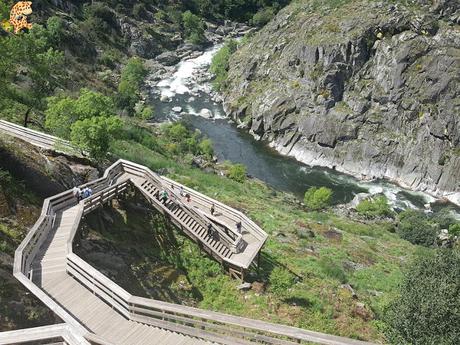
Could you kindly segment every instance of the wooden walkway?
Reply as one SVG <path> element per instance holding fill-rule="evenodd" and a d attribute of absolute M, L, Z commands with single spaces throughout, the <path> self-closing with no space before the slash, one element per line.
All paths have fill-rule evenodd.
<path fill-rule="evenodd" d="M 133 296 L 87 263 L 72 252 L 72 244 L 82 217 L 125 192 L 129 188 L 138 188 L 152 205 L 156 209 L 170 219 L 172 223 L 200 245 L 206 252 L 229 269 L 237 273 L 248 269 L 268 236 L 261 229 L 241 213 L 186 187 L 154 173 L 147 168 L 121 159 L 107 169 L 103 177 L 87 184 L 94 192 L 92 196 L 78 203 L 70 190 L 44 200 L 42 214 L 15 253 L 14 276 L 61 318 L 64 324 L 10 332 L 0 333 L 0 344 L 30 343 L 40 341 L 47 344 L 91 344 L 108 345 L 137 344 L 141 345 L 158 344 L 248 344 L 257 343 L 287 345 L 316 343 L 334 345 L 362 345 L 367 343 L 355 340 L 254 320 Z M 159 190 L 168 190 L 170 197 L 164 204 L 157 199 Z M 180 187 L 192 197 L 190 203 L 179 193 Z M 236 231 L 236 222 L 242 223 L 242 234 Z M 209 223 L 214 230 L 212 236 L 208 235 L 207 230 Z M 210 215 L 209 210 L 213 203 L 216 210 L 215 215 Z"/>

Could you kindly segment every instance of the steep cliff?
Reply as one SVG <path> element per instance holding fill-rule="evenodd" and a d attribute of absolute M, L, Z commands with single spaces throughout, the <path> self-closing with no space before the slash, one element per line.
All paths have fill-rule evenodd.
<path fill-rule="evenodd" d="M 233 117 L 245 123 L 254 137 L 269 141 L 280 153 L 291 155 L 308 164 L 327 166 L 364 178 L 387 178 L 413 189 L 426 191 L 460 203 L 460 12 L 458 1 L 406 1 L 382 2 L 353 0 L 343 1 L 303 1 L 294 2 L 283 10 L 265 27 L 240 47 L 231 59 L 226 90 L 224 94 L 224 106 Z"/>

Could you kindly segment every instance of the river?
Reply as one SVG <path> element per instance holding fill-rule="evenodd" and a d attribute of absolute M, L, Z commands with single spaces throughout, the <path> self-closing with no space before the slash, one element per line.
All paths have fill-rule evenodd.
<path fill-rule="evenodd" d="M 191 127 L 199 130 L 213 141 L 215 153 L 219 160 L 228 160 L 234 163 L 243 163 L 247 168 L 248 174 L 265 182 L 276 189 L 292 193 L 301 199 L 306 190 L 313 186 L 319 187 L 324 186 L 333 189 L 333 202 L 336 204 L 349 202 L 358 193 L 362 192 L 374 194 L 379 193 L 385 194 L 393 208 L 424 208 L 424 204 L 430 203 L 434 211 L 447 207 L 429 195 L 425 193 L 406 190 L 396 185 L 383 180 L 371 181 L 360 181 L 350 176 L 325 168 L 308 166 L 294 159 L 281 155 L 272 149 L 265 143 L 255 140 L 247 131 L 239 129 L 226 118 L 221 104 L 212 99 L 211 92 L 211 86 L 206 72 L 215 53 L 220 47 L 216 45 L 198 57 L 180 62 L 174 74 L 158 83 L 156 89 L 157 93 L 153 103 L 156 115 L 155 121 L 183 121 Z M 213 119 L 203 116 L 202 109 L 207 109 L 213 113 Z M 452 209 L 456 209 L 456 216 L 460 216 L 459 209 L 449 204 Z M 169 102 L 164 102 L 165 98 L 169 98 Z"/>

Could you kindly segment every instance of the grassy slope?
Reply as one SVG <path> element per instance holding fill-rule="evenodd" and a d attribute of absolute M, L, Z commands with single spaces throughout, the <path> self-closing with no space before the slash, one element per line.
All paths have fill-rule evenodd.
<path fill-rule="evenodd" d="M 401 275 L 401 267 L 415 251 L 416 247 L 402 240 L 396 235 L 388 231 L 388 224 L 382 223 L 365 224 L 338 216 L 331 212 L 308 212 L 296 203 L 291 195 L 276 193 L 265 185 L 255 180 L 238 183 L 224 177 L 191 168 L 184 159 L 179 156 L 169 158 L 138 143 L 120 140 L 113 143 L 112 152 L 116 155 L 156 169 L 166 168 L 170 177 L 234 207 L 243 211 L 259 224 L 270 236 L 262 254 L 261 270 L 253 274 L 251 279 L 266 283 L 266 292 L 237 292 L 236 287 L 239 283 L 226 277 L 210 260 L 204 257 L 192 243 L 181 240 L 179 264 L 186 272 L 190 282 L 199 292 L 202 297 L 197 301 L 199 307 L 321 331 L 362 339 L 382 340 L 378 318 L 387 302 L 392 299 Z M 351 283 L 359 299 L 354 299 L 350 291 L 340 287 L 344 283 Z M 157 140 L 165 140 L 159 131 L 155 133 Z M 148 242 L 141 246 L 152 246 Z"/>

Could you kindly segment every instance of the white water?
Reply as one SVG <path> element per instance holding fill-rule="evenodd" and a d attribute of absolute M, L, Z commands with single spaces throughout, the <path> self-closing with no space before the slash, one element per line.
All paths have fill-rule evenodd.
<path fill-rule="evenodd" d="M 210 125 L 204 126 L 204 135 L 211 135 L 212 126 L 219 127 L 212 130 L 222 133 L 233 136 L 238 134 L 224 129 L 222 120 L 212 125 L 215 119 L 225 119 L 226 115 L 221 106 L 210 99 L 211 86 L 209 82 L 201 81 L 196 78 L 206 72 L 215 54 L 222 45 L 217 45 L 195 58 L 182 61 L 177 65 L 177 69 L 173 75 L 160 81 L 157 85 L 162 97 L 168 97 L 171 102 L 167 104 L 161 103 L 156 105 L 163 108 L 168 120 L 177 121 L 183 118 L 183 114 L 170 111 L 174 106 L 180 106 L 186 114 L 203 118 L 202 109 L 211 109 L 214 118 L 203 120 Z M 337 189 L 352 185 L 366 189 L 371 195 L 384 194 L 393 208 L 418 208 L 400 192 L 405 192 L 422 198 L 427 205 L 438 200 L 426 193 L 409 191 L 389 182 L 381 181 L 360 181 L 348 175 L 321 170 L 320 174 L 327 176 L 328 182 L 323 181 L 328 187 Z M 270 171 L 265 171 L 261 174 L 256 174 L 252 168 L 269 161 L 263 157 L 254 157 L 249 161 L 240 161 L 248 166 L 248 170 L 255 176 L 263 180 L 269 181 Z M 311 167 L 298 163 L 298 169 L 306 175 L 304 177 L 297 175 L 301 180 L 310 181 L 312 177 L 311 172 L 318 172 L 319 168 Z M 249 150 L 250 146 L 236 147 L 236 141 L 231 138 L 225 138 L 220 137 L 219 141 L 233 143 L 231 151 L 223 155 L 223 159 L 229 159 L 234 150 Z M 299 190 L 287 190 L 298 195 Z M 268 164 L 267 169 L 278 169 Z M 256 145 L 249 142 L 244 145 Z M 290 169 L 295 169 L 293 165 Z M 320 180 L 316 181 L 321 184 Z M 294 175 L 289 178 L 294 178 Z"/>
<path fill-rule="evenodd" d="M 206 51 L 201 55 L 195 58 L 182 61 L 178 64 L 176 72 L 171 77 L 164 79 L 157 84 L 161 92 L 161 96 L 172 98 L 178 94 L 181 95 L 188 94 L 192 95 L 197 93 L 193 89 L 204 91 L 203 89 L 208 87 L 205 85 L 201 85 L 194 83 L 194 77 L 200 71 L 207 68 L 211 63 L 212 59 L 216 52 L 220 49 L 221 45 L 216 45 L 211 49 Z"/>

